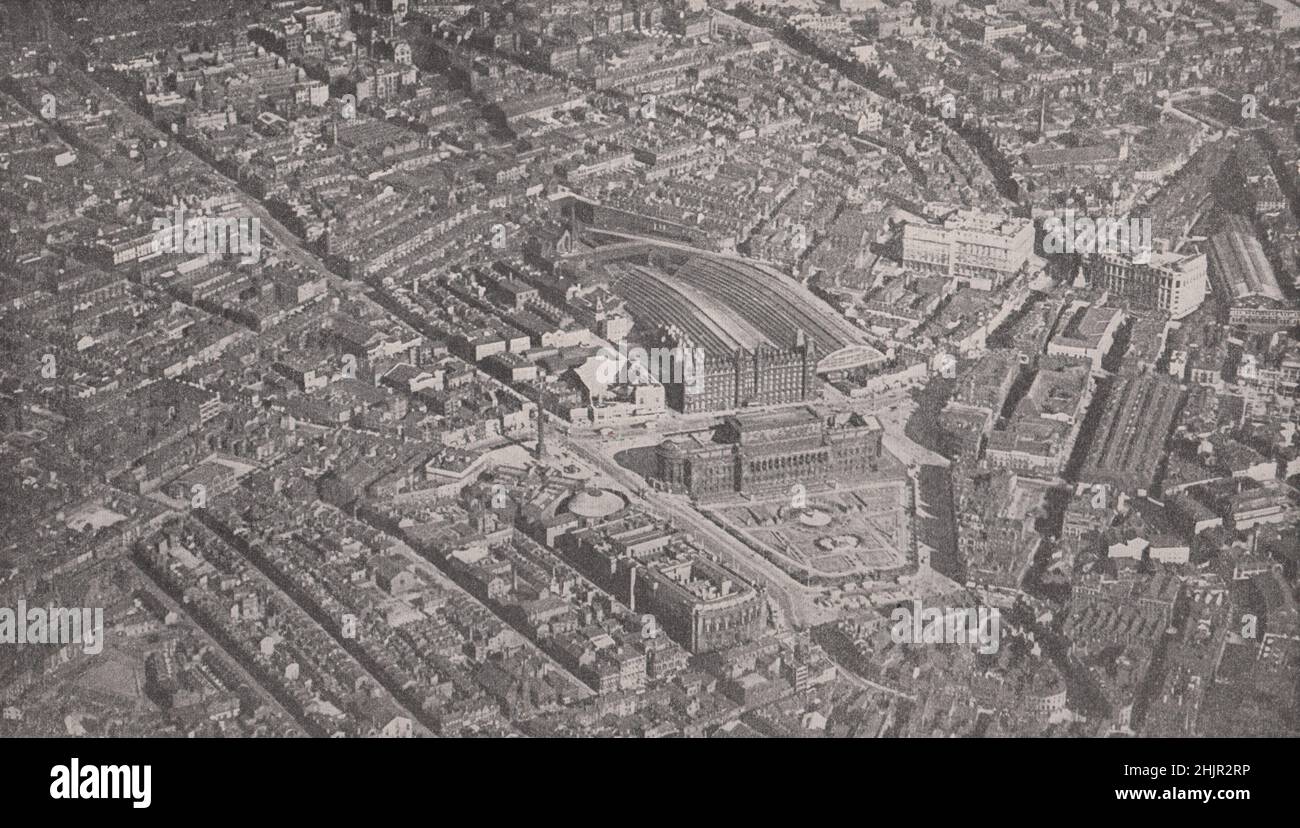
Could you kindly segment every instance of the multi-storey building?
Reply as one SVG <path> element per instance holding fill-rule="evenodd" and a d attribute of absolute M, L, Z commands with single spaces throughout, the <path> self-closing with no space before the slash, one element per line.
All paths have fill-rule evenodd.
<path fill-rule="evenodd" d="M 657 451 L 657 475 L 668 487 L 697 497 L 735 493 L 750 493 L 781 490 L 795 480 L 811 485 L 859 477 L 876 469 L 881 455 L 882 428 L 874 418 L 854 414 L 824 419 L 809 407 L 797 410 L 729 416 L 713 435 L 688 434 L 662 442 Z"/>
<path fill-rule="evenodd" d="M 637 611 L 652 613 L 667 634 L 694 653 L 717 650 L 753 639 L 761 633 L 765 618 L 762 598 L 754 588 L 723 566 L 703 557 L 691 556 L 654 562 L 639 570 L 640 576 L 634 583 L 632 596 Z"/>
<path fill-rule="evenodd" d="M 1120 309 L 1082 303 L 1078 303 L 1062 316 L 1062 323 L 1048 343 L 1047 354 L 1054 356 L 1060 356 L 1087 361 L 1095 372 L 1102 369 L 1102 362 L 1112 347 L 1117 333 L 1125 318 L 1124 313 Z"/>
<path fill-rule="evenodd" d="M 1295 308 L 1284 302 L 1264 296 L 1245 296 L 1232 303 L 1228 312 L 1228 324 L 1235 327 L 1243 327 L 1251 332 L 1272 331 L 1291 327 L 1300 323 L 1300 308 Z"/>
<path fill-rule="evenodd" d="M 679 532 L 644 514 L 624 514 L 561 536 L 556 545 L 584 574 L 638 613 L 651 613 L 667 635 L 693 653 L 720 649 L 758 637 L 766 623 L 762 595 L 756 588 L 726 567 L 707 558 Z M 643 682 L 647 662 L 642 654 L 635 670 Z M 621 668 L 613 674 L 623 679 Z"/>
<path fill-rule="evenodd" d="M 105 266 L 116 266 L 146 258 L 158 252 L 157 232 L 142 224 L 118 230 L 97 238 L 88 258 Z"/>
<path fill-rule="evenodd" d="M 1033 223 L 1027 219 L 984 213 L 972 210 L 956 210 L 937 220 L 905 223 L 903 237 L 903 263 L 914 269 L 942 274 L 966 283 L 977 289 L 991 290 L 1007 282 L 1025 265 L 1033 251 L 1034 235 Z"/>
<path fill-rule="evenodd" d="M 1069 456 L 1071 429 L 1063 423 L 1039 418 L 1029 418 L 1014 421 L 1008 429 L 994 430 L 989 436 L 985 454 L 988 463 L 992 468 L 1034 473 L 1059 474 L 1064 468 Z"/>
<path fill-rule="evenodd" d="M 687 413 L 736 409 L 749 405 L 768 405 L 806 401 L 815 397 L 820 386 L 815 371 L 818 359 L 816 344 L 810 340 L 804 345 L 785 350 L 770 346 L 761 346 L 753 350 L 738 349 L 729 356 L 706 356 L 702 365 L 693 366 L 694 376 L 673 372 L 670 377 L 684 377 L 685 381 L 666 384 L 667 403 L 672 408 Z"/>
<path fill-rule="evenodd" d="M 1207 292 L 1207 257 L 1203 254 L 1181 254 L 1164 251 L 1152 251 L 1136 257 L 1131 253 L 1110 252 L 1093 254 L 1084 259 L 1085 278 L 1091 286 L 1109 291 L 1115 295 L 1132 301 L 1136 306 L 1168 312 L 1173 320 L 1181 319 L 1195 311 L 1203 301 Z"/>
<path fill-rule="evenodd" d="M 344 27 L 343 17 L 339 11 L 318 6 L 306 6 L 294 11 L 293 16 L 307 31 L 336 35 L 342 32 Z"/>

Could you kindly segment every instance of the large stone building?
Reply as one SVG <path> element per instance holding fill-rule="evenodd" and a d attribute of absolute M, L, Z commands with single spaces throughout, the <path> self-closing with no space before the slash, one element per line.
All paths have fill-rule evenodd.
<path fill-rule="evenodd" d="M 1035 233 L 1033 223 L 1027 219 L 991 214 L 970 210 L 955 210 L 941 218 L 923 222 L 909 222 L 904 225 L 903 240 L 903 261 L 906 266 L 925 272 L 933 272 L 948 276 L 978 289 L 991 290 L 1003 285 L 1025 265 L 1033 251 Z"/>
<path fill-rule="evenodd" d="M 1123 310 L 1077 301 L 1063 316 L 1056 332 L 1049 341 L 1046 352 L 1050 355 L 1066 357 L 1086 361 L 1094 371 L 1100 371 L 1104 360 L 1114 343 L 1116 335 L 1125 318 Z"/>
<path fill-rule="evenodd" d="M 768 405 L 807 401 L 817 396 L 821 385 L 816 374 L 818 355 L 815 341 L 811 340 L 788 350 L 766 345 L 753 349 L 738 349 L 729 356 L 706 356 L 703 365 L 693 368 L 698 373 L 687 381 L 666 383 L 667 403 L 671 408 L 686 413 L 728 410 L 751 405 Z"/>
<path fill-rule="evenodd" d="M 1184 318 L 1199 308 L 1207 293 L 1207 259 L 1205 254 L 1180 254 L 1158 249 L 1137 257 L 1130 253 L 1111 252 L 1094 254 L 1084 258 L 1084 273 L 1088 284 L 1129 300 L 1137 307 L 1166 311 L 1175 320 Z"/>
<path fill-rule="evenodd" d="M 723 648 L 758 637 L 764 626 L 765 618 L 762 594 L 738 574 L 704 556 L 686 537 L 670 526 L 645 515 L 633 513 L 601 521 L 591 521 L 585 528 L 560 536 L 556 545 L 583 574 L 627 604 L 635 612 L 653 615 L 659 628 L 693 654 Z"/>
<path fill-rule="evenodd" d="M 663 442 L 657 449 L 656 474 L 669 488 L 699 497 L 737 493 L 752 494 L 786 489 L 797 482 L 809 488 L 835 480 L 855 479 L 876 470 L 881 454 L 882 429 L 875 418 L 852 414 L 824 418 L 809 407 L 794 410 L 728 416 L 713 433 L 678 435 Z"/>
<path fill-rule="evenodd" d="M 683 556 L 675 559 L 656 561 L 638 570 L 632 588 L 632 604 L 635 611 L 653 614 L 666 633 L 694 654 L 722 649 L 759 637 L 764 627 L 764 609 L 762 597 L 754 588 L 728 569 L 702 556 Z"/>

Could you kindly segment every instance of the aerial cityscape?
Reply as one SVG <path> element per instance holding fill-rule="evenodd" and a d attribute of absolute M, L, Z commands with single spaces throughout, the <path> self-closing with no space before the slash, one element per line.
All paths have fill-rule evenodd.
<path fill-rule="evenodd" d="M 1300 0 L 6 0 L 0 21 L 0 737 L 1296 737 L 1300 725 Z"/>

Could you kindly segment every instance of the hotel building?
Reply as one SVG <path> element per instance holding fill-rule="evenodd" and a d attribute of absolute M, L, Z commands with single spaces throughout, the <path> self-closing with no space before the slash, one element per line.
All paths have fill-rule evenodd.
<path fill-rule="evenodd" d="M 1035 232 L 1031 220 L 968 210 L 957 210 L 938 220 L 905 223 L 903 237 L 903 261 L 906 266 L 916 270 L 941 274 L 969 284 L 976 289 L 991 290 L 1007 282 L 1025 265 L 1033 251 Z"/>

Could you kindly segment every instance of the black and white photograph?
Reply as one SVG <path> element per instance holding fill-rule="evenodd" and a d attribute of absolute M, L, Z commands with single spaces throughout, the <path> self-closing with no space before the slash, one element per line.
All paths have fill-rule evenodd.
<path fill-rule="evenodd" d="M 650 739 L 747 739 L 752 747 L 656 748 L 657 761 L 813 763 L 923 744 L 927 761 L 987 744 L 1031 766 L 1080 758 L 1082 800 L 1173 799 L 1236 814 L 1268 762 L 1255 749 L 1300 732 L 1300 0 L 2 0 L 0 21 L 0 748 L 14 761 L 45 744 L 57 759 L 28 759 L 32 792 L 53 814 L 69 800 L 123 799 L 101 808 L 146 810 L 190 784 L 164 770 L 191 757 L 263 768 L 312 756 L 438 756 L 435 739 L 497 744 L 491 756 L 547 764 L 527 743 L 544 739 L 585 763 L 640 763 Z M 884 741 L 821 748 L 795 739 Z M 626 740 L 614 754 L 581 739 Z M 427 755 L 388 740 L 425 739 Z"/>

